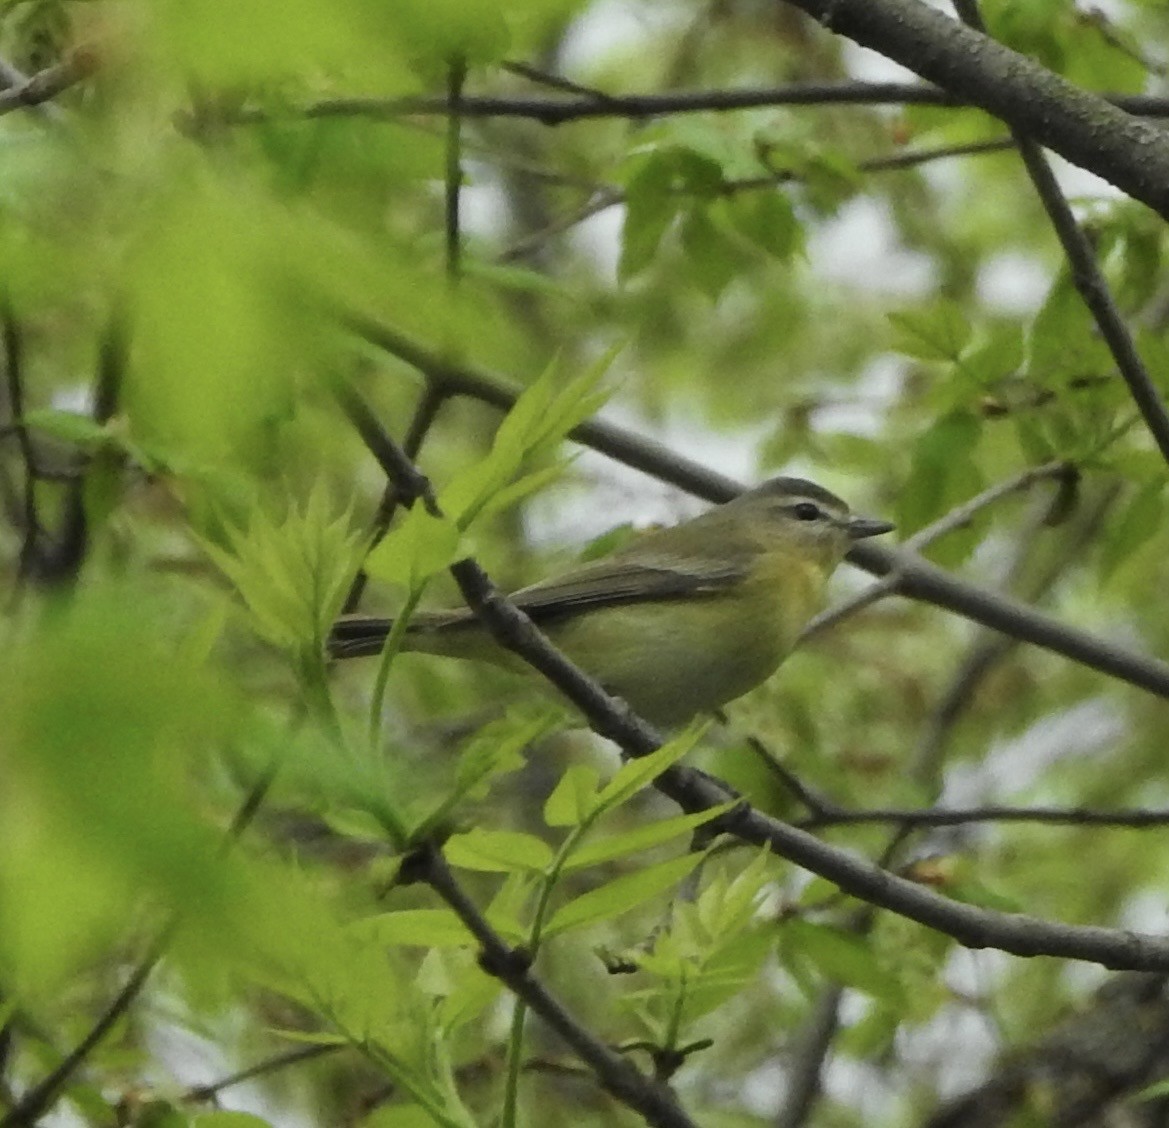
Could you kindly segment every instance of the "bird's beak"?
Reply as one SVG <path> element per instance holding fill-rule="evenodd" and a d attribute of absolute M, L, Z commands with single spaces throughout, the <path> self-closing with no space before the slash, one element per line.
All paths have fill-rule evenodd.
<path fill-rule="evenodd" d="M 854 540 L 858 540 L 890 532 L 895 528 L 894 524 L 886 521 L 858 516 L 853 516 L 848 519 L 846 526 L 849 537 Z"/>

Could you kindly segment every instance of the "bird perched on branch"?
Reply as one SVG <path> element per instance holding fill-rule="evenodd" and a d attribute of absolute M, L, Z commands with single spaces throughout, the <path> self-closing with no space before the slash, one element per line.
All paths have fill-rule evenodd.
<path fill-rule="evenodd" d="M 516 591 L 510 598 L 569 658 L 651 723 L 669 728 L 724 705 L 765 681 L 789 653 L 805 624 L 821 606 L 827 580 L 854 541 L 890 531 L 889 522 L 852 515 L 844 502 L 814 482 L 779 476 L 686 522 L 639 536 L 609 556 Z M 473 611 L 462 609 L 417 612 L 410 620 L 403 640 L 404 649 L 445 656 L 486 661 L 518 670 L 528 668 L 517 656 L 496 643 Z M 339 659 L 379 654 L 394 620 L 353 615 L 337 622 L 330 639 L 330 652 Z"/>

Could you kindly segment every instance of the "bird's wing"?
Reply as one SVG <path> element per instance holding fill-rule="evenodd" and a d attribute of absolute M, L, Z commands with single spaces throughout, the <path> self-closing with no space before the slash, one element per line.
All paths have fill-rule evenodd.
<path fill-rule="evenodd" d="M 519 590 L 512 595 L 513 602 L 536 622 L 545 622 L 581 611 L 635 603 L 667 601 L 716 593 L 741 580 L 747 572 L 745 561 L 737 560 L 699 565 L 652 559 L 627 560 L 617 556 L 581 566 L 562 576 L 543 581 Z"/>

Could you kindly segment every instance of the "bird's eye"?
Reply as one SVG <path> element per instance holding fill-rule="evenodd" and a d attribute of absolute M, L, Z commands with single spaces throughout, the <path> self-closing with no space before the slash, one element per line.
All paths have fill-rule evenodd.
<path fill-rule="evenodd" d="M 817 520 L 823 517 L 823 511 L 814 503 L 805 501 L 797 504 L 792 508 L 792 512 L 796 518 L 802 521 L 812 521 Z"/>

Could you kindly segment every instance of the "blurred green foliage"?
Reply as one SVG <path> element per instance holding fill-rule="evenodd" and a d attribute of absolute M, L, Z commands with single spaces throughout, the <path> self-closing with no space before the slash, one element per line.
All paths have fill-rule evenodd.
<path fill-rule="evenodd" d="M 170 938 L 162 963 L 129 1013 L 63 1086 L 67 1106 L 91 1124 L 218 1128 L 287 1122 L 395 1127 L 509 1122 L 633 1123 L 577 1071 L 576 1059 L 480 967 L 465 923 L 410 876 L 409 847 L 432 837 L 498 934 L 536 956 L 535 972 L 596 1037 L 667 1073 L 700 1124 L 770 1124 L 798 1033 L 834 984 L 847 990 L 834 1060 L 863 1063 L 888 1094 L 876 1109 L 835 1083 L 811 1124 L 915 1124 L 951 1081 L 949 1020 L 978 1014 L 1009 1049 L 1049 1027 L 1084 987 L 1049 962 L 1003 961 L 984 966 L 978 997 L 958 986 L 955 944 L 910 922 L 878 915 L 774 858 L 703 839 L 708 814 L 683 815 L 651 792 L 653 775 L 685 754 L 782 818 L 808 814 L 746 738 L 842 807 L 915 807 L 936 801 L 1114 807 L 1165 805 L 1162 704 L 1061 659 L 1015 647 L 964 682 L 984 636 L 934 608 L 890 601 L 815 639 L 717 728 L 678 735 L 655 757 L 623 765 L 510 674 L 410 654 L 331 670 L 323 642 L 360 568 L 370 574 L 363 610 L 457 598 L 445 569 L 471 551 L 503 586 L 527 582 L 580 553 L 607 526 L 675 518 L 682 510 L 591 456 L 568 461 L 565 435 L 596 413 L 739 478 L 805 473 L 915 534 L 985 488 L 1056 460 L 1081 472 L 1054 508 L 1050 480 L 1010 494 L 925 550 L 978 585 L 1005 588 L 1134 651 L 1169 650 L 1165 468 L 1134 412 L 1014 153 L 879 168 L 871 162 L 1004 134 L 984 113 L 963 108 L 818 105 L 631 118 L 597 115 L 551 129 L 524 117 L 470 116 L 461 122 L 459 261 L 446 246 L 447 119 L 399 99 L 445 94 L 453 63 L 468 66 L 467 96 L 574 97 L 506 64 L 521 61 L 606 94 L 846 79 L 861 63 L 841 42 L 782 5 L 635 2 L 628 24 L 585 0 L 292 0 L 285 2 L 15 0 L 0 6 L 0 57 L 30 71 L 84 49 L 97 69 L 45 107 L 0 115 L 0 302 L 7 331 L 0 458 L 5 605 L 0 648 L 0 1101 L 13 1101 L 61 1062 L 160 935 Z M 1117 926 L 1157 918 L 1169 860 L 1157 831 L 1016 825 L 916 835 L 896 859 L 956 898 L 1065 920 Z M 452 392 L 422 438 L 420 460 L 446 516 L 403 510 L 368 554 L 386 482 L 332 394 L 350 382 L 392 434 L 404 440 L 426 381 L 417 370 L 352 329 L 364 319 L 385 325 L 450 363 L 499 373 L 526 392 L 510 415 Z M 1169 37 L 1164 5 L 1148 0 L 1108 17 L 1067 4 L 986 2 L 992 32 L 1082 86 L 1128 93 L 1155 86 Z M 1156 383 L 1169 392 L 1164 227 L 1147 211 L 1088 184 L 1073 201 Z M 330 1053 L 223 1092 L 220 1111 L 187 1089 L 205 1076 L 164 1035 L 212 1047 L 216 1077 L 308 1043 Z M 876 859 L 892 829 L 860 824 L 820 832 Z M 79 527 L 85 552 L 62 574 L 28 567 L 30 555 L 64 553 Z M 26 495 L 25 436 L 37 471 Z"/>

